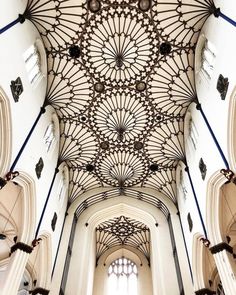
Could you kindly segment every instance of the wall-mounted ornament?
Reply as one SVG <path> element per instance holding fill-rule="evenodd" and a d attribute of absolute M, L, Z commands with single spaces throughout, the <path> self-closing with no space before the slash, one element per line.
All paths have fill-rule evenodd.
<path fill-rule="evenodd" d="M 35 171 L 38 179 L 42 176 L 41 175 L 44 165 L 43 158 L 42 160 L 41 156 L 38 162 L 35 167 Z"/>
<path fill-rule="evenodd" d="M 217 87 L 216 87 L 221 96 L 221 99 L 224 100 L 225 100 L 225 98 L 227 94 L 228 87 L 229 85 L 228 78 L 223 77 L 223 76 L 224 75 L 220 74 L 217 81 Z"/>
<path fill-rule="evenodd" d="M 57 221 L 57 215 L 55 211 L 53 217 L 53 218 L 51 222 L 51 227 L 54 232 L 55 230 L 55 229 Z"/>
<path fill-rule="evenodd" d="M 19 97 L 22 93 L 23 91 L 23 87 L 22 82 L 20 77 L 19 77 L 15 80 L 16 81 L 12 80 L 10 86 L 14 101 L 17 102 L 19 101 Z"/>
<path fill-rule="evenodd" d="M 187 219 L 189 227 L 189 231 L 191 232 L 193 227 L 193 223 L 190 213 L 187 214 Z"/>
<path fill-rule="evenodd" d="M 207 169 L 206 165 L 201 157 L 199 163 L 199 168 L 201 173 L 202 179 L 205 180 Z"/>

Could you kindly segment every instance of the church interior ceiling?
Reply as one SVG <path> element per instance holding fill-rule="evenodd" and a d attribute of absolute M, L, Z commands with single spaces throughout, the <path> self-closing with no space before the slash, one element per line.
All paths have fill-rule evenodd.
<path fill-rule="evenodd" d="M 151 188 L 162 193 L 174 203 L 176 203 L 176 168 L 179 161 L 185 161 L 185 155 L 183 138 L 185 113 L 189 105 L 197 99 L 194 82 L 194 52 L 200 29 L 210 14 L 215 4 L 210 0 L 63 0 L 29 0 L 25 14 L 34 24 L 40 32 L 46 49 L 48 61 L 48 82 L 46 103 L 54 107 L 60 120 L 60 162 L 65 161 L 69 168 L 70 179 L 69 198 L 71 204 L 84 193 L 94 188 L 107 187 L 107 193 L 93 196 L 92 204 L 109 197 L 130 194 L 137 198 L 142 197 L 144 201 L 154 202 L 150 195 L 135 193 L 135 187 Z M 89 202 L 84 207 L 89 206 Z"/>
<path fill-rule="evenodd" d="M 99 259 L 105 252 L 113 247 L 125 246 L 132 247 L 136 249 L 142 253 L 146 258 L 150 265 L 150 231 L 148 227 L 144 224 L 136 220 L 129 218 L 125 216 L 121 215 L 121 216 L 108 220 L 100 224 L 96 228 L 96 255 L 97 263 Z"/>

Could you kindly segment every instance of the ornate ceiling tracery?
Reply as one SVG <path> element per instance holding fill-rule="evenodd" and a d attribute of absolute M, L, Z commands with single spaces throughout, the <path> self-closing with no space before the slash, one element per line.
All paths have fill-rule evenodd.
<path fill-rule="evenodd" d="M 113 247 L 120 246 L 129 246 L 134 248 L 138 250 L 143 253 L 149 262 L 150 264 L 150 231 L 148 227 L 144 224 L 136 220 L 126 217 L 122 215 L 122 216 L 110 219 L 100 224 L 96 227 L 96 257 L 98 261 L 102 254 L 103 254 L 108 250 Z"/>
<path fill-rule="evenodd" d="M 199 32 L 203 24 L 211 13 L 214 5 L 212 0 L 73 0 L 30 0 L 25 14 L 37 27 L 43 39 L 48 57 L 48 86 L 46 102 L 55 108 L 59 117 L 61 130 L 60 162 L 65 161 L 70 169 L 70 203 L 92 188 L 107 186 L 109 192 L 113 186 L 120 192 L 125 193 L 132 187 L 145 187 L 154 188 L 176 203 L 175 169 L 179 160 L 184 160 L 183 127 L 185 113 L 191 102 L 196 101 L 194 82 L 194 51 Z"/>

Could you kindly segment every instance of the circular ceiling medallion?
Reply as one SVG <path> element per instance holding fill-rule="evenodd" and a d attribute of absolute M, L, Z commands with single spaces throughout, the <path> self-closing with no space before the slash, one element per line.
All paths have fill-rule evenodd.
<path fill-rule="evenodd" d="M 156 30 L 148 16 L 144 14 L 134 7 L 129 7 L 114 5 L 114 6 L 106 8 L 91 17 L 81 43 L 84 63 L 90 70 L 95 79 L 108 83 L 135 83 L 135 81 L 144 79 L 154 64 L 158 52 L 159 42 L 159 38 Z"/>
<path fill-rule="evenodd" d="M 90 106 L 89 123 L 91 127 L 104 141 L 115 142 L 120 141 L 118 142 L 128 143 L 145 136 L 151 128 L 153 124 L 153 109 L 150 103 L 140 94 L 134 91 L 126 90 L 116 91 L 116 92 L 108 90 L 108 91 L 95 99 Z"/>
<path fill-rule="evenodd" d="M 128 151 L 118 151 L 112 152 L 102 155 L 97 159 L 98 165 L 96 165 L 96 174 L 103 182 L 113 186 L 126 187 L 135 185 L 143 181 L 148 174 L 149 167 L 148 162 L 144 157 Z"/>

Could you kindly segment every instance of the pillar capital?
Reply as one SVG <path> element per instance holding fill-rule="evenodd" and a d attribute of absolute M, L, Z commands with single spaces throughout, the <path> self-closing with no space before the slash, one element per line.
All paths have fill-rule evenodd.
<path fill-rule="evenodd" d="M 202 288 L 204 289 L 201 289 L 197 291 L 195 291 L 195 294 L 198 295 L 211 295 L 216 294 L 216 292 L 211 290 L 207 288 Z"/>
<path fill-rule="evenodd" d="M 27 244 L 20 242 L 18 242 L 12 246 L 11 249 L 11 254 L 18 250 L 20 250 L 29 254 L 33 251 L 33 247 Z"/>
<path fill-rule="evenodd" d="M 48 295 L 49 294 L 49 290 L 39 287 L 38 287 L 33 290 L 29 291 L 30 294 L 34 295 L 39 294 L 44 295 Z"/>
<path fill-rule="evenodd" d="M 223 242 L 221 243 L 220 243 L 211 247 L 210 250 L 213 255 L 218 253 L 224 250 L 225 250 L 231 254 L 233 254 L 233 248 L 228 244 L 224 242 Z"/>

